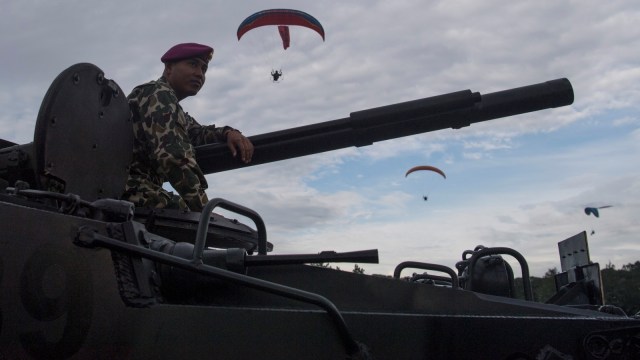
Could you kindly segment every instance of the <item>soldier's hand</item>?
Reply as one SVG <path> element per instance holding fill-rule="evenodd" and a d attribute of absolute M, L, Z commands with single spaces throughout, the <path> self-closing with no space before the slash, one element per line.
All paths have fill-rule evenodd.
<path fill-rule="evenodd" d="M 227 133 L 227 144 L 233 156 L 235 157 L 240 153 L 240 160 L 245 163 L 249 163 L 251 161 L 254 149 L 253 145 L 249 139 L 236 130 L 232 130 Z"/>

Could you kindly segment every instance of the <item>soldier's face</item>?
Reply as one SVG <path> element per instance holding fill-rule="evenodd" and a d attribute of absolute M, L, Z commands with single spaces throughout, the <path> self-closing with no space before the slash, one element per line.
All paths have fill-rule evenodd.
<path fill-rule="evenodd" d="M 165 72 L 165 76 L 170 85 L 176 93 L 179 101 L 189 96 L 196 95 L 205 83 L 205 75 L 208 68 L 208 63 L 199 58 L 194 58 L 166 64 Z"/>

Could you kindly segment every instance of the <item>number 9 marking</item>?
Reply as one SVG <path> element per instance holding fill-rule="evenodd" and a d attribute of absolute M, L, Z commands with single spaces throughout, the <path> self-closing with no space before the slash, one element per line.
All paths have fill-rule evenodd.
<path fill-rule="evenodd" d="M 33 358 L 68 358 L 77 352 L 82 346 L 91 324 L 93 298 L 93 289 L 91 279 L 90 268 L 85 259 L 70 249 L 51 245 L 45 245 L 33 253 L 26 262 L 21 274 L 20 285 L 20 296 L 22 304 L 30 316 L 39 322 L 36 330 L 23 331 L 19 336 L 23 347 Z"/>

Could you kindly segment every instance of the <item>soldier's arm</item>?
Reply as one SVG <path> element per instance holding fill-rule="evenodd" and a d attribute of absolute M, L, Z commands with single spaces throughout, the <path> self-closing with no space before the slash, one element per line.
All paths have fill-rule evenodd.
<path fill-rule="evenodd" d="M 249 163 L 252 157 L 254 148 L 250 140 L 244 136 L 241 132 L 228 126 L 218 127 L 214 125 L 204 126 L 200 125 L 193 117 L 185 113 L 188 134 L 191 141 L 194 146 L 202 145 L 214 142 L 226 142 L 234 158 L 239 153 L 241 162 Z"/>
<path fill-rule="evenodd" d="M 228 126 L 221 127 L 217 127 L 214 125 L 210 125 L 204 126 L 198 123 L 195 118 L 194 118 L 187 113 L 185 113 L 185 118 L 188 136 L 192 144 L 195 146 L 203 145 L 218 142 L 225 142 L 226 138 L 227 132 L 234 129 Z"/>

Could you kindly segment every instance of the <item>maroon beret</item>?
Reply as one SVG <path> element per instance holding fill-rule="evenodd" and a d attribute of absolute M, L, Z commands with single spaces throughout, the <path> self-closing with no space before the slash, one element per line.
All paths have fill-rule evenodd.
<path fill-rule="evenodd" d="M 208 63 L 212 58 L 214 50 L 210 46 L 194 43 L 182 43 L 172 47 L 161 57 L 161 61 L 164 63 L 177 61 L 197 57 L 202 59 Z"/>

